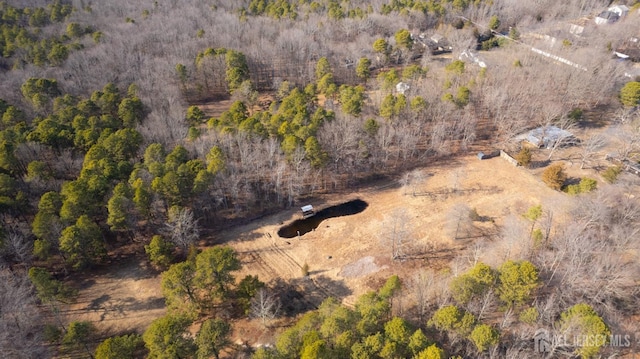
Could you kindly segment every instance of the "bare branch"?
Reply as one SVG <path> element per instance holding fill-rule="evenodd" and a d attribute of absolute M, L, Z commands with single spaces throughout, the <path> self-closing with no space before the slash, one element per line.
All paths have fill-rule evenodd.
<path fill-rule="evenodd" d="M 251 314 L 253 317 L 261 319 L 263 326 L 267 327 L 268 321 L 275 319 L 280 313 L 281 304 L 279 300 L 275 295 L 264 288 L 260 288 L 257 293 L 255 297 L 251 300 Z"/>

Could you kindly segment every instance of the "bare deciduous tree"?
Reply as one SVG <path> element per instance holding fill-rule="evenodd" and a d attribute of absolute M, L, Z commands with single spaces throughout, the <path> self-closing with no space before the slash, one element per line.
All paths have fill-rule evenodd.
<path fill-rule="evenodd" d="M 23 358 L 32 359 L 45 358 L 49 356 L 42 343 L 42 319 L 36 304 L 31 284 L 26 275 L 4 268 L 0 268 L 0 349 L 5 358 Z"/>
<path fill-rule="evenodd" d="M 429 292 L 434 285 L 435 273 L 426 270 L 424 271 L 420 271 L 414 274 L 410 283 L 414 296 L 420 322 L 423 322 L 429 305 L 432 293 Z"/>
<path fill-rule="evenodd" d="M 253 299 L 251 301 L 251 314 L 253 317 L 261 319 L 262 325 L 266 327 L 269 321 L 274 319 L 280 314 L 281 303 L 275 294 L 264 288 L 260 288 Z"/>
<path fill-rule="evenodd" d="M 463 203 L 457 203 L 448 211 L 446 227 L 447 227 L 447 230 L 453 239 L 457 239 L 466 238 L 469 234 L 473 226 L 472 221 L 470 217 L 471 210 L 467 204 Z"/>
<path fill-rule="evenodd" d="M 169 216 L 166 226 L 169 239 L 173 243 L 186 253 L 190 245 L 195 243 L 199 239 L 200 231 L 197 221 L 194 217 L 192 211 L 187 208 L 172 208 L 169 212 Z"/>
<path fill-rule="evenodd" d="M 408 194 L 406 189 L 410 187 L 412 195 L 415 196 L 420 192 L 419 190 L 422 185 L 424 185 L 425 180 L 427 176 L 421 169 L 417 169 L 410 172 L 405 173 L 405 174 L 401 180 L 401 183 L 405 189 L 404 194 Z"/>
<path fill-rule="evenodd" d="M 606 138 L 600 134 L 596 134 L 591 136 L 581 143 L 581 148 L 580 157 L 581 161 L 580 165 L 580 169 L 584 169 L 585 165 L 590 165 L 598 151 L 604 147 L 607 143 Z"/>
<path fill-rule="evenodd" d="M 548 147 L 549 151 L 548 160 L 550 160 L 557 149 L 568 145 L 575 138 L 571 135 L 567 135 L 563 134 L 552 142 L 550 147 Z M 563 131 L 570 133 L 576 129 L 576 125 L 575 121 L 565 117 L 563 117 L 554 123 L 554 125 Z"/>
<path fill-rule="evenodd" d="M 401 259 L 406 255 L 405 250 L 410 239 L 410 219 L 406 210 L 402 209 L 397 209 L 390 214 L 382 223 L 381 234 L 381 240 L 391 246 L 391 258 L 394 260 Z"/>
<path fill-rule="evenodd" d="M 613 129 L 613 135 L 617 143 L 617 154 L 619 159 L 624 160 L 632 159 L 631 157 L 635 154 L 640 150 L 640 130 L 637 126 L 625 125 L 620 125 Z"/>
<path fill-rule="evenodd" d="M 10 229 L 3 240 L 0 243 L 0 266 L 3 258 L 8 264 L 12 263 L 20 263 L 28 266 L 32 260 L 33 246 L 26 238 L 26 236 L 20 233 L 18 229 Z"/>
<path fill-rule="evenodd" d="M 463 169 L 461 168 L 457 168 L 451 173 L 450 182 L 451 183 L 453 192 L 456 193 L 460 190 L 461 183 L 464 181 L 465 177 L 465 173 Z"/>

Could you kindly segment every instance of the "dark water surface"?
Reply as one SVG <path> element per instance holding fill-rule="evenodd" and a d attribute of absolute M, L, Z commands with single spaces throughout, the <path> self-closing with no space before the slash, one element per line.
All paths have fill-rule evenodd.
<path fill-rule="evenodd" d="M 278 235 L 283 238 L 291 238 L 308 233 L 318 227 L 323 220 L 330 218 L 357 214 L 363 211 L 368 207 L 368 203 L 360 199 L 354 200 L 337 205 L 325 208 L 315 213 L 315 215 L 305 219 L 299 219 L 278 229 Z"/>

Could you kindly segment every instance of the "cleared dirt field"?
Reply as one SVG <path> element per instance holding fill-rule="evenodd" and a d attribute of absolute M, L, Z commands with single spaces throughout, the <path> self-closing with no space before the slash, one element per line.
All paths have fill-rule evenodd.
<path fill-rule="evenodd" d="M 67 322 L 74 321 L 90 321 L 103 333 L 102 338 L 117 334 L 135 332 L 142 333 L 151 321 L 165 314 L 165 306 L 158 273 L 149 267 L 146 260 L 131 259 L 117 264 L 110 268 L 106 268 L 82 280 L 79 285 L 79 296 L 73 304 L 61 308 L 60 314 Z"/>
<path fill-rule="evenodd" d="M 263 282 L 289 281 L 298 291 L 301 301 L 307 308 L 317 305 L 328 296 L 338 297 L 347 305 L 353 305 L 357 297 L 369 290 L 376 289 L 393 273 L 407 279 L 418 269 L 427 267 L 437 269 L 447 267 L 456 254 L 477 240 L 494 238 L 504 220 L 511 214 L 519 216 L 533 205 L 540 204 L 561 214 L 565 194 L 553 191 L 544 185 L 535 172 L 514 166 L 499 157 L 481 161 L 473 155 L 413 172 L 409 177 L 417 180 L 384 182 L 348 195 L 331 195 L 312 203 L 317 210 L 358 198 L 368 204 L 364 210 L 356 214 L 323 219 L 315 229 L 299 237 L 280 238 L 277 233 L 281 227 L 301 217 L 298 207 L 216 234 L 211 241 L 216 244 L 227 244 L 234 247 L 242 261 L 243 268 L 235 277 L 240 278 L 247 274 L 258 275 Z M 134 331 L 142 333 L 151 321 L 165 313 L 158 273 L 149 268 L 144 260 L 131 260 L 101 273 L 96 273 L 82 282 L 78 302 L 61 309 L 66 320 L 85 320 L 93 322 L 106 335 Z M 450 214 L 459 203 L 475 208 L 484 221 L 475 223 L 474 229 L 454 240 Z M 273 333 L 260 329 L 258 322 L 243 320 L 236 326 L 235 341 L 254 345 L 270 341 Z M 389 239 L 389 228 L 399 223 L 397 218 L 403 218 L 402 233 L 408 239 L 403 247 L 405 259 L 392 261 L 392 245 Z M 302 265 L 309 264 L 310 276 L 302 277 Z"/>
<path fill-rule="evenodd" d="M 346 305 L 352 304 L 359 295 L 376 288 L 393 273 L 404 277 L 419 267 L 442 268 L 461 250 L 474 240 L 483 236 L 488 239 L 497 234 L 497 228 L 509 214 L 520 215 L 533 205 L 540 204 L 557 207 L 563 194 L 551 190 L 527 170 L 515 167 L 500 158 L 481 161 L 472 155 L 452 163 L 421 170 L 423 179 L 417 184 L 387 183 L 339 198 L 327 198 L 325 203 L 312 203 L 317 209 L 359 198 L 368 203 L 368 207 L 359 214 L 326 219 L 313 231 L 291 239 L 280 238 L 277 233 L 281 226 L 301 217 L 299 211 L 295 208 L 221 234 L 216 238 L 216 242 L 230 244 L 238 251 L 243 261 L 243 274 L 257 275 L 265 282 L 277 279 L 294 279 L 302 277 L 302 265 L 309 264 L 310 277 L 319 291 L 341 298 Z M 486 221 L 476 224 L 475 231 L 465 238 L 454 240 L 450 224 L 452 210 L 459 202 L 475 209 Z M 405 216 L 403 231 L 410 240 L 405 242 L 405 259 L 393 261 L 389 231 L 398 217 Z"/>

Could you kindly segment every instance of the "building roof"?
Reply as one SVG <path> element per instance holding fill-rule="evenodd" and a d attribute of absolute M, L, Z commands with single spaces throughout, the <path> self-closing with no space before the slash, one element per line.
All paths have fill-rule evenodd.
<path fill-rule="evenodd" d="M 301 206 L 301 210 L 304 212 L 314 211 L 313 210 L 313 206 L 311 205 L 306 205 L 302 207 Z"/>
<path fill-rule="evenodd" d="M 434 43 L 438 43 L 444 40 L 444 36 L 443 36 L 439 34 L 433 34 L 435 35 L 431 36 L 430 40 L 434 42 Z"/>
<path fill-rule="evenodd" d="M 608 21 L 613 22 L 618 20 L 620 16 L 616 13 L 608 10 L 605 10 L 598 15 L 597 18 L 608 20 Z"/>
<path fill-rule="evenodd" d="M 608 8 L 609 11 L 616 12 L 627 12 L 631 9 L 625 5 L 621 4 L 617 5 L 615 5 Z"/>
<path fill-rule="evenodd" d="M 542 126 L 529 131 L 529 132 L 516 136 L 516 140 L 525 140 L 539 147 L 545 147 L 550 148 L 558 142 L 570 137 L 575 137 L 571 132 L 562 129 L 556 126 Z"/>

